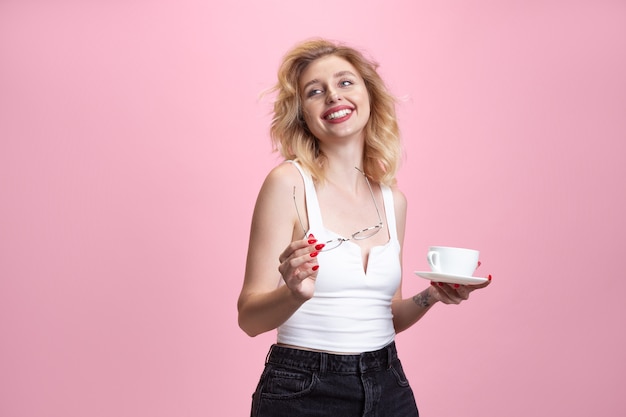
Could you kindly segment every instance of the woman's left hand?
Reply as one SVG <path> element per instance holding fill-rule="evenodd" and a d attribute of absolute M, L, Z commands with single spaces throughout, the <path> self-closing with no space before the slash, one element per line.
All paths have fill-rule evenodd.
<path fill-rule="evenodd" d="M 431 282 L 431 286 L 429 290 L 430 295 L 432 298 L 445 304 L 459 304 L 463 301 L 468 299 L 470 294 L 475 290 L 487 287 L 491 282 L 491 275 L 488 276 L 488 281 L 477 285 L 470 285 L 452 284 L 437 282 Z"/>

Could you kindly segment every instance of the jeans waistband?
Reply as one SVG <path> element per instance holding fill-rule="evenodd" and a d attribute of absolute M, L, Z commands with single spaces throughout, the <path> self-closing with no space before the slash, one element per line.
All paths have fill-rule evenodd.
<path fill-rule="evenodd" d="M 392 342 L 381 350 L 352 355 L 334 354 L 330 353 L 305 350 L 288 347 L 273 345 L 270 350 L 267 357 L 266 363 L 305 370 L 322 372 L 349 373 L 361 373 L 373 370 L 377 370 L 389 368 L 393 362 L 398 358 L 395 343 L 396 342 Z"/>

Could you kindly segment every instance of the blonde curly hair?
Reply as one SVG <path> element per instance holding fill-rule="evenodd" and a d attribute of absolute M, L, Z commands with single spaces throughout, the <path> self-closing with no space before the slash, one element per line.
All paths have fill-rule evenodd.
<path fill-rule="evenodd" d="M 285 55 L 278 71 L 278 81 L 271 91 L 278 93 L 273 105 L 273 115 L 270 132 L 275 151 L 279 151 L 285 159 L 296 160 L 308 170 L 315 180 L 323 182 L 325 178 L 323 169 L 325 158 L 316 139 L 306 125 L 302 112 L 302 101 L 299 83 L 301 75 L 310 63 L 325 56 L 333 55 L 343 58 L 355 67 L 363 79 L 369 96 L 371 113 L 365 129 L 365 144 L 363 160 L 363 170 L 369 178 L 376 182 L 392 186 L 396 181 L 395 176 L 399 166 L 402 153 L 399 130 L 396 118 L 395 107 L 396 100 L 389 92 L 377 71 L 378 63 L 368 59 L 359 51 L 343 44 L 323 39 L 314 39 L 298 44 Z"/>

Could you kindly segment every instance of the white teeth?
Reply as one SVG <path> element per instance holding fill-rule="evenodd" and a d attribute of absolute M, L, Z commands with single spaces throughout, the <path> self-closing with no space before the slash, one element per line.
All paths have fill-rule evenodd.
<path fill-rule="evenodd" d="M 336 112 L 334 112 L 327 116 L 326 117 L 327 120 L 332 120 L 338 118 L 343 117 L 352 112 L 352 110 L 348 109 L 344 109 Z"/>

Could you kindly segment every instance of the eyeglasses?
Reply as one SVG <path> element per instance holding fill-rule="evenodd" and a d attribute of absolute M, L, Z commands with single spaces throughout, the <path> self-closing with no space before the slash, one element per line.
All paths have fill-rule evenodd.
<path fill-rule="evenodd" d="M 372 237 L 382 229 L 383 224 L 377 204 L 371 186 L 367 177 L 363 171 L 355 167 L 364 177 L 371 195 L 378 217 L 379 222 L 375 225 L 358 231 L 352 234 L 350 238 L 335 238 L 325 242 L 323 242 L 325 246 L 319 251 L 321 252 L 328 251 L 339 247 L 342 243 L 353 239 L 356 240 L 363 240 Z M 294 203 L 300 224 L 303 230 L 303 233 L 306 237 L 306 230 L 304 227 L 296 202 L 295 191 L 296 187 L 294 185 L 293 192 L 293 197 Z"/>

